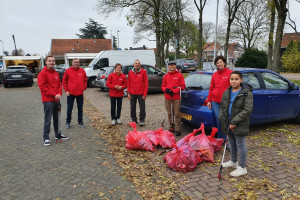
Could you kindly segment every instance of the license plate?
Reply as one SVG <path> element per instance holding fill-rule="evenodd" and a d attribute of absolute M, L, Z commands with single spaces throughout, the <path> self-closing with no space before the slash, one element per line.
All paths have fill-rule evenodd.
<path fill-rule="evenodd" d="M 183 113 L 181 113 L 181 118 L 183 118 L 189 121 L 191 121 L 192 117 L 193 116 Z"/>
<path fill-rule="evenodd" d="M 12 78 L 18 78 L 22 77 L 22 75 L 12 75 Z"/>
<path fill-rule="evenodd" d="M 190 69 L 193 69 L 191 70 L 196 69 L 194 67 L 190 67 Z"/>

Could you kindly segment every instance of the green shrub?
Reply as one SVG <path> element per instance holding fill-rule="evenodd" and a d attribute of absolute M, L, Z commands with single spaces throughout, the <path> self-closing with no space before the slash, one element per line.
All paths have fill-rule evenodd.
<path fill-rule="evenodd" d="M 246 49 L 244 54 L 238 59 L 235 66 L 238 67 L 256 68 L 261 68 L 263 69 L 267 67 L 267 56 L 266 52 L 258 50 L 259 49 Z"/>
<path fill-rule="evenodd" d="M 291 41 L 286 50 L 283 54 L 281 59 L 283 70 L 286 72 L 293 72 L 295 73 L 300 72 L 300 52 L 299 47 L 300 49 L 300 43 Z"/>

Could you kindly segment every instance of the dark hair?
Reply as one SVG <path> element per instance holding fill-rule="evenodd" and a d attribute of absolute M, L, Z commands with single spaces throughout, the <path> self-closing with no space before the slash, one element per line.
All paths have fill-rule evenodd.
<path fill-rule="evenodd" d="M 234 71 L 229 75 L 232 76 L 230 75 L 235 74 L 239 75 L 239 76 L 242 80 L 242 73 L 239 71 Z"/>
<path fill-rule="evenodd" d="M 118 68 L 116 67 L 121 66 L 121 70 L 122 69 L 122 65 L 120 63 L 116 63 L 114 68 Z"/>
<path fill-rule="evenodd" d="M 54 59 L 54 56 L 50 55 L 48 55 L 45 60 L 46 62 L 49 57 L 53 57 Z"/>
<path fill-rule="evenodd" d="M 226 67 L 227 62 L 225 57 L 221 55 L 220 55 L 216 57 L 214 61 L 215 66 L 217 62 L 217 61 L 221 59 L 225 64 Z"/>

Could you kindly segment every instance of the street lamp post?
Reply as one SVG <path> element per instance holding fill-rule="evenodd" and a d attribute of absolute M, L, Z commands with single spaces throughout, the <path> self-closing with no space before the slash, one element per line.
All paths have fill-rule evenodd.
<path fill-rule="evenodd" d="M 118 44 L 117 49 L 119 49 L 119 33 L 120 31 L 118 29 L 117 34 L 118 40 Z"/>
<path fill-rule="evenodd" d="M 217 8 L 216 13 L 216 20 L 215 31 L 215 35 L 214 50 L 214 55 L 213 62 L 216 56 L 216 52 L 217 38 L 218 23 L 218 12 L 219 0 L 217 0 L 217 6 L 216 10 Z"/>

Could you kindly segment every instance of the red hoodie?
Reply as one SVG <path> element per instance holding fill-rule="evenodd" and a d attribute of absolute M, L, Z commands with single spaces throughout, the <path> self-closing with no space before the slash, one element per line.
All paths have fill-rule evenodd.
<path fill-rule="evenodd" d="M 183 75 L 179 72 L 176 70 L 172 72 L 169 71 L 163 78 L 162 86 L 161 87 L 163 91 L 164 92 L 165 92 L 165 99 L 172 100 L 170 99 L 176 100 L 180 99 L 180 87 L 182 92 L 186 87 Z M 173 95 L 171 98 L 171 95 L 166 93 L 165 90 L 168 89 L 167 88 L 172 90 L 173 91 Z"/>
<path fill-rule="evenodd" d="M 80 68 L 70 67 L 65 71 L 64 76 L 62 81 L 65 92 L 69 92 L 72 95 L 76 96 L 83 95 L 84 90 L 86 90 L 87 86 L 87 77 L 84 69 Z"/>
<path fill-rule="evenodd" d="M 59 74 L 53 69 L 49 69 L 45 66 L 41 72 L 39 73 L 37 81 L 38 81 L 38 85 L 40 89 L 42 98 L 42 102 L 46 102 L 55 101 L 55 96 L 58 94 L 62 95 L 62 86 L 60 81 Z"/>
<path fill-rule="evenodd" d="M 106 85 L 109 89 L 109 96 L 112 97 L 123 97 L 124 93 L 124 89 L 126 88 L 127 84 L 126 75 L 122 73 L 119 74 L 119 75 L 115 72 L 109 75 L 107 80 Z M 122 86 L 122 90 L 120 90 L 115 88 L 116 85 L 121 86 Z"/>
<path fill-rule="evenodd" d="M 220 70 L 219 70 L 212 75 L 212 77 L 210 85 L 209 93 L 207 98 L 208 102 L 214 101 L 215 102 L 220 103 L 224 92 L 230 85 L 230 75 L 232 72 L 232 70 L 231 70 L 226 67 L 224 69 Z"/>
<path fill-rule="evenodd" d="M 146 97 L 147 96 L 148 88 L 148 78 L 146 70 L 145 70 L 141 68 L 139 72 L 135 73 L 134 68 L 133 69 L 129 71 L 127 83 L 127 92 L 134 95 L 142 95 Z"/>

